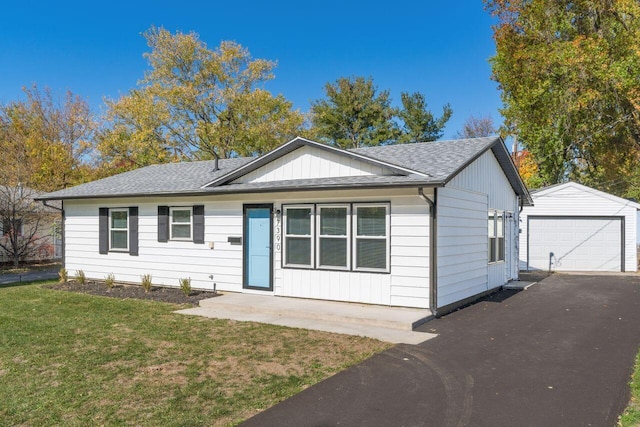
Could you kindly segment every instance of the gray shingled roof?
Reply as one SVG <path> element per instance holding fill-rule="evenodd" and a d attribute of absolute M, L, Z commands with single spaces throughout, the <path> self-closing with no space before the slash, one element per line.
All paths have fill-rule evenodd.
<path fill-rule="evenodd" d="M 466 139 L 443 141 L 436 141 L 423 143 L 368 147 L 349 150 L 356 153 L 411 169 L 428 175 L 437 181 L 447 181 L 474 159 L 500 140 L 496 137 L 487 137 L 485 138 Z"/>
<path fill-rule="evenodd" d="M 149 166 L 116 175 L 43 195 L 37 199 L 65 199 L 118 196 L 148 195 L 155 195 L 205 192 L 199 188 L 214 178 L 223 175 L 249 162 L 253 158 L 235 158 L 233 159 L 220 159 L 219 164 L 219 170 L 214 172 L 214 161 L 201 161 L 161 164 Z"/>
<path fill-rule="evenodd" d="M 499 138 L 483 138 L 361 148 L 341 152 L 346 156 L 352 155 L 370 162 L 383 162 L 387 165 L 394 165 L 409 171 L 393 175 L 323 178 L 240 184 L 231 183 L 235 178 L 256 169 L 274 158 L 274 152 L 267 154 L 264 161 L 251 158 L 221 159 L 219 171 L 214 172 L 214 161 L 209 161 L 174 163 L 150 166 L 74 187 L 43 195 L 39 198 L 45 200 L 163 195 L 186 195 L 295 190 L 300 189 L 318 189 L 356 187 L 375 188 L 389 186 L 432 186 L 443 185 L 488 149 L 492 149 L 505 170 L 517 194 L 529 198 L 528 193 L 514 169 L 504 145 Z M 287 144 L 281 155 L 305 144 L 319 144 L 298 138 Z"/>

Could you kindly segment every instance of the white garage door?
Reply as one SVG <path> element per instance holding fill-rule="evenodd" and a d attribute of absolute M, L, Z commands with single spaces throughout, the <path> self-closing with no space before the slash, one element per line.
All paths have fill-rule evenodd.
<path fill-rule="evenodd" d="M 540 217 L 529 217 L 528 230 L 528 257 L 529 269 L 537 269 L 559 271 L 621 271 L 622 249 L 621 218 Z"/>

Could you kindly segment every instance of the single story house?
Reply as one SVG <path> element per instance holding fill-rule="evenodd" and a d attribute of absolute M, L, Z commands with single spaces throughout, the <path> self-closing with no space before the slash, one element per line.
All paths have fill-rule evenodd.
<path fill-rule="evenodd" d="M 637 271 L 636 239 L 637 221 L 637 214 L 640 204 L 573 182 L 569 182 L 540 189 L 531 193 L 535 206 L 525 206 L 521 214 L 520 252 L 521 256 L 520 266 L 522 270 L 578 271 L 622 271 L 633 272 Z"/>
<path fill-rule="evenodd" d="M 150 166 L 41 196 L 41 200 L 63 200 L 65 237 L 65 264 L 70 273 L 82 269 L 88 278 L 103 278 L 112 272 L 118 281 L 139 282 L 142 274 L 151 274 L 156 285 L 178 286 L 178 279 L 190 277 L 194 288 L 212 288 L 215 282 L 218 290 L 396 306 L 415 307 L 443 311 L 518 278 L 517 236 L 520 207 L 532 202 L 501 137 L 482 138 L 372 147 L 344 150 L 298 137 L 258 158 L 239 158 L 167 164 Z"/>

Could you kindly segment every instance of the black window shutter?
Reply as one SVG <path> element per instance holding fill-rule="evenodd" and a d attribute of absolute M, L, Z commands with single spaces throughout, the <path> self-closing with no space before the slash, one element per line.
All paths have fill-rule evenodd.
<path fill-rule="evenodd" d="M 138 256 L 139 249 L 138 238 L 138 207 L 129 207 L 129 254 L 133 256 Z"/>
<path fill-rule="evenodd" d="M 107 254 L 109 248 L 108 225 L 109 219 L 108 208 L 99 208 L 99 254 Z"/>
<path fill-rule="evenodd" d="M 169 234 L 169 206 L 158 206 L 158 212 L 157 217 L 158 225 L 157 236 L 158 242 L 167 242 Z"/>
<path fill-rule="evenodd" d="M 204 205 L 194 205 L 193 208 L 193 242 L 197 244 L 204 244 Z"/>

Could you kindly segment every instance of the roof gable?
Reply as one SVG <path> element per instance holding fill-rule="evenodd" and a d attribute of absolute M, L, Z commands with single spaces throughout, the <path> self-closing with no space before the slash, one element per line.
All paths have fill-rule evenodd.
<path fill-rule="evenodd" d="M 206 184 L 202 188 L 218 186 L 231 183 L 245 183 L 292 180 L 293 179 L 330 178 L 369 175 L 409 175 L 414 174 L 424 176 L 428 175 L 417 171 L 356 153 L 297 137 L 293 140 L 254 160 L 232 172 Z"/>
<path fill-rule="evenodd" d="M 324 150 L 314 146 L 305 144 L 288 153 L 276 158 L 252 171 L 247 173 L 232 181 L 231 184 L 268 182 L 301 179 L 330 178 L 381 175 L 389 176 L 399 174 L 397 170 L 369 161 L 364 161 L 356 157 L 339 152 Z"/>
<path fill-rule="evenodd" d="M 580 194 L 587 194 L 591 196 L 601 198 L 625 206 L 633 207 L 638 210 L 640 210 L 640 204 L 627 199 L 622 198 L 575 182 L 570 181 L 568 182 L 554 185 L 536 190 L 531 193 L 534 200 L 544 197 L 580 197 Z"/>

